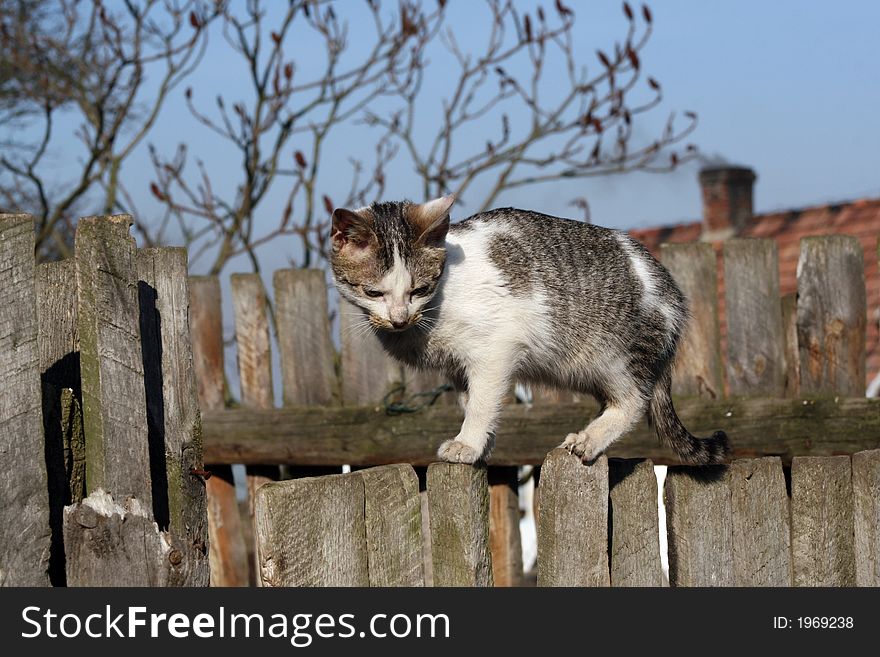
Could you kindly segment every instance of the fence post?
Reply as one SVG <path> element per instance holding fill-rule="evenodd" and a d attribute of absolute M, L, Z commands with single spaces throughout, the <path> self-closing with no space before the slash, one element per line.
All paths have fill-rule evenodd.
<path fill-rule="evenodd" d="M 193 349 L 193 363 L 201 412 L 224 409 L 225 404 L 225 378 L 220 284 L 217 277 L 194 277 L 189 277 L 190 303 L 190 331 Z M 248 585 L 248 563 L 231 466 L 206 464 L 211 476 L 206 482 L 209 537 L 209 560 L 211 585 L 235 587 Z"/>
<path fill-rule="evenodd" d="M 608 461 L 604 455 L 591 465 L 583 465 L 580 459 L 558 447 L 548 454 L 541 468 L 539 507 L 537 534 L 538 544 L 538 586 L 610 586 L 608 553 Z"/>
<path fill-rule="evenodd" d="M 365 497 L 363 480 L 355 474 L 347 474 L 269 482 L 258 489 L 255 498 L 255 533 L 259 575 L 263 586 L 369 586 L 369 562 L 366 547 L 365 512 Z"/>
<path fill-rule="evenodd" d="M 733 583 L 737 586 L 791 586 L 792 579 L 790 549 L 790 520 L 789 503 L 780 459 L 776 457 L 737 460 L 730 467 L 733 545 Z"/>
<path fill-rule="evenodd" d="M 732 518 L 728 468 L 724 466 L 669 466 L 664 489 L 667 519 L 670 585 L 675 586 L 733 586 Z"/>
<path fill-rule="evenodd" d="M 880 586 L 880 493 L 880 449 L 855 453 L 852 458 L 854 501 L 854 532 L 856 567 L 855 582 L 857 586 L 872 587 Z"/>
<path fill-rule="evenodd" d="M 433 569 L 434 586 L 493 586 L 491 556 L 489 549 L 488 524 L 489 502 L 486 466 L 473 466 L 464 464 L 434 463 L 427 468 L 427 487 L 432 547 Z"/>
<path fill-rule="evenodd" d="M 127 215 L 108 217 L 90 217 L 79 220 L 75 239 L 78 319 L 85 444 L 87 497 L 79 504 L 64 508 L 63 527 L 68 585 L 164 585 L 169 583 L 171 547 L 154 522 L 153 498 L 145 398 L 143 359 L 140 336 L 136 248 L 128 230 L 133 220 Z"/>
<path fill-rule="evenodd" d="M 779 394 L 784 388 L 785 364 L 783 323 L 780 301 L 777 247 L 774 241 L 762 239 L 733 239 L 724 242 L 723 251 L 727 328 L 727 381 L 731 395 L 748 395 Z"/>
<path fill-rule="evenodd" d="M 424 586 L 419 485 L 417 477 L 411 466 L 402 464 L 365 469 L 355 473 L 363 480 L 365 503 L 365 528 L 370 586 Z"/>
<path fill-rule="evenodd" d="M 795 586 L 853 586 L 855 582 L 852 467 L 850 456 L 831 457 L 794 457 L 792 461 L 791 516 L 793 581 Z"/>
<path fill-rule="evenodd" d="M 30 215 L 0 215 L 0 306 L 0 451 L 3 455 L 0 477 L 0 586 L 44 586 L 49 584 L 48 571 L 50 555 L 50 516 L 43 442 L 35 287 L 34 222 Z"/>
<path fill-rule="evenodd" d="M 859 240 L 852 236 L 833 235 L 802 238 L 798 274 L 797 324 L 800 359 L 800 389 L 802 394 L 827 394 L 860 397 L 865 395 L 865 351 L 866 305 L 863 253 Z"/>
<path fill-rule="evenodd" d="M 723 397 L 723 380 L 720 353 L 717 282 L 717 258 L 712 245 L 707 243 L 691 243 L 687 244 L 665 244 L 661 247 L 662 261 L 673 276 L 688 300 L 692 316 L 679 346 L 673 372 L 673 393 L 682 396 L 698 396 L 713 399 Z"/>
<path fill-rule="evenodd" d="M 50 582 L 56 586 L 66 585 L 63 533 L 63 510 L 66 505 L 81 502 L 85 494 L 85 462 L 80 385 L 80 375 L 76 294 L 75 259 L 38 265 L 36 279 L 38 342 L 42 390 L 43 425 L 45 437 L 45 455 L 48 479 L 50 525 L 52 534 L 52 548 L 49 566 Z"/>
<path fill-rule="evenodd" d="M 660 557 L 657 483 L 653 463 L 649 460 L 629 460 L 611 459 L 609 463 L 610 512 L 612 532 L 610 564 L 610 582 L 613 587 L 663 586 L 663 575 Z"/>
<path fill-rule="evenodd" d="M 177 553 L 171 560 L 170 584 L 178 586 L 205 586 L 209 585 L 207 506 L 204 479 L 193 472 L 203 470 L 201 424 L 194 371 L 188 314 L 189 300 L 187 251 L 182 248 L 149 248 L 138 251 L 139 294 L 142 349 L 144 361 L 147 414 L 150 439 L 154 507 L 160 529 L 168 531 L 173 548 Z M 157 495 L 162 501 L 160 514 Z"/>

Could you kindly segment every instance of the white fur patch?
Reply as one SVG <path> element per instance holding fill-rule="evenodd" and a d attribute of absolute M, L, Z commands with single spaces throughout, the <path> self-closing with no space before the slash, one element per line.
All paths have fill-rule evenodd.
<path fill-rule="evenodd" d="M 393 264 L 391 268 L 379 282 L 378 288 L 395 299 L 403 298 L 409 291 L 412 283 L 411 276 L 396 246 L 393 255 Z"/>
<path fill-rule="evenodd" d="M 673 309 L 657 295 L 657 284 L 644 255 L 635 249 L 628 236 L 622 233 L 616 233 L 616 238 L 629 259 L 632 270 L 641 283 L 643 288 L 642 303 L 648 308 L 661 312 L 666 319 L 667 326 L 671 328 L 678 324 L 679 318 Z"/>
<path fill-rule="evenodd" d="M 490 259 L 487 249 L 493 234 L 506 230 L 505 226 L 474 222 L 470 230 L 452 233 L 447 237 L 448 261 L 444 297 L 455 302 L 443 305 L 443 327 L 458 344 L 471 344 L 463 350 L 482 354 L 487 362 L 499 358 L 509 358 L 511 350 L 526 346 L 530 351 L 539 353 L 545 349 L 546 337 L 551 331 L 549 305 L 540 291 L 527 296 L 518 296 L 511 293 L 502 273 Z"/>
<path fill-rule="evenodd" d="M 386 317 L 392 321 L 401 322 L 407 320 L 409 316 L 408 307 L 409 294 L 412 283 L 412 278 L 397 248 L 395 247 L 392 267 L 379 282 L 378 286 L 385 294 Z"/>

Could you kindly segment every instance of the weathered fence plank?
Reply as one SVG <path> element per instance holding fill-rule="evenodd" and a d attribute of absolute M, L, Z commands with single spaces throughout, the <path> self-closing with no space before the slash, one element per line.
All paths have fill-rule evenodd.
<path fill-rule="evenodd" d="M 657 482 L 652 461 L 622 460 L 614 459 L 609 462 L 609 482 L 611 506 L 610 510 L 612 530 L 610 564 L 610 582 L 613 587 L 663 586 L 663 576 L 660 555 L 657 494 Z"/>
<path fill-rule="evenodd" d="M 77 329 L 75 260 L 69 259 L 63 261 L 41 264 L 36 269 L 36 284 L 39 364 L 41 375 L 43 423 L 45 439 L 45 455 L 48 480 L 50 523 L 52 534 L 52 546 L 49 568 L 50 581 L 54 586 L 66 585 L 63 533 L 63 510 L 66 505 L 80 502 L 85 495 L 85 460 L 80 391 L 79 351 Z"/>
<path fill-rule="evenodd" d="M 537 586 L 610 586 L 608 553 L 608 462 L 604 455 L 591 465 L 585 465 L 575 456 L 558 447 L 548 454 L 541 468 L 539 509 L 537 532 L 538 547 L 537 568 Z"/>
<path fill-rule="evenodd" d="M 181 248 L 152 248 L 138 250 L 139 294 L 147 408 L 150 437 L 153 495 L 155 519 L 161 530 L 169 530 L 172 547 L 177 553 L 171 562 L 170 585 L 207 586 L 209 581 L 207 516 L 204 478 L 192 473 L 203 470 L 201 426 L 188 317 L 189 299 L 187 252 Z"/>
<path fill-rule="evenodd" d="M 488 469 L 489 495 L 489 541 L 492 560 L 493 578 L 495 587 L 513 587 L 521 585 L 523 574 L 522 549 L 520 531 L 520 513 L 518 495 L 518 467 L 493 467 Z"/>
<path fill-rule="evenodd" d="M 791 471 L 791 517 L 793 582 L 795 586 L 853 586 L 855 582 L 852 469 L 849 455 L 833 457 L 794 457 Z"/>
<path fill-rule="evenodd" d="M 364 482 L 356 473 L 267 483 L 257 491 L 255 510 L 255 535 L 260 576 L 263 586 L 369 586 L 369 563 L 366 546 Z"/>
<path fill-rule="evenodd" d="M 166 535 L 160 532 L 152 517 L 152 513 L 136 498 L 127 498 L 122 506 L 103 490 L 95 490 L 82 503 L 64 508 L 64 537 L 67 566 L 67 582 L 69 586 L 169 586 L 172 580 L 171 572 L 180 555 L 166 540 Z"/>
<path fill-rule="evenodd" d="M 400 462 L 423 466 L 434 460 L 438 445 L 461 429 L 461 412 L 455 408 L 431 408 L 414 415 L 389 416 L 374 407 L 292 407 L 267 411 L 249 411 L 244 409 L 204 414 L 203 425 L 206 459 L 223 463 L 288 463 L 310 465 L 338 465 L 342 453 L 349 464 L 366 466 Z M 778 455 L 788 464 L 793 455 L 828 455 L 880 448 L 880 400 L 857 398 L 820 398 L 813 400 L 762 398 L 733 398 L 712 402 L 696 399 L 679 400 L 675 406 L 685 426 L 698 435 L 721 429 L 733 437 L 731 458 L 749 458 L 765 455 Z M 495 465 L 540 464 L 547 452 L 559 445 L 559 437 L 583 427 L 584 417 L 598 408 L 586 402 L 578 404 L 528 408 L 524 405 L 510 405 L 502 411 L 497 442 L 489 463 Z M 679 464 L 678 458 L 665 446 L 660 445 L 653 430 L 643 423 L 609 448 L 608 457 L 649 458 L 656 464 Z"/>
<path fill-rule="evenodd" d="M 143 366 L 140 339 L 136 247 L 128 231 L 133 219 L 127 214 L 108 217 L 80 218 L 75 237 L 78 322 L 86 460 L 86 483 L 89 494 L 101 488 L 119 502 L 130 495 L 136 497 L 146 509 L 152 509 L 152 499 Z"/>
<path fill-rule="evenodd" d="M 206 482 L 208 511 L 210 580 L 213 586 L 246 586 L 248 582 L 248 563 L 231 466 L 227 463 L 214 465 L 206 453 L 206 468 L 212 473 Z M 216 277 L 189 277 L 190 301 L 190 330 L 193 352 L 193 362 L 201 411 L 217 411 L 225 407 L 225 382 L 220 284 Z"/>
<path fill-rule="evenodd" d="M 427 486 L 432 546 L 433 568 L 433 581 L 435 586 L 493 586 L 491 556 L 489 549 L 488 524 L 489 500 L 486 468 L 462 464 L 434 463 L 429 466 L 427 474 Z"/>
<path fill-rule="evenodd" d="M 403 367 L 384 352 L 373 330 L 365 325 L 366 320 L 361 310 L 340 297 L 339 306 L 339 319 L 341 350 L 341 377 L 342 395 L 345 405 L 378 404 L 395 388 L 403 383 Z"/>
<path fill-rule="evenodd" d="M 267 311 L 268 300 L 259 274 L 233 274 L 231 278 L 232 298 L 234 310 L 238 366 L 241 388 L 241 403 L 248 408 L 265 409 L 274 407 L 272 377 L 271 354 L 271 344 Z"/>
<path fill-rule="evenodd" d="M 283 389 L 283 400 L 285 405 L 301 405 L 334 404 L 336 381 L 333 362 L 334 354 L 328 319 L 327 290 L 323 270 L 298 270 L 289 269 L 276 271 L 273 278 L 275 294 L 275 314 L 280 354 Z"/>
<path fill-rule="evenodd" d="M 800 393 L 800 359 L 798 343 L 797 314 L 797 293 L 782 296 L 781 301 L 784 337 L 784 352 L 786 365 L 785 370 L 785 385 L 784 396 L 791 398 L 798 397 Z"/>
<path fill-rule="evenodd" d="M 235 324 L 236 348 L 242 406 L 257 409 L 270 409 L 274 407 L 274 394 L 272 376 L 271 342 L 268 311 L 269 303 L 263 283 L 259 273 L 245 274 L 232 274 L 231 285 Z M 255 492 L 268 482 L 280 479 L 279 465 L 267 463 L 263 464 L 249 464 L 246 468 L 246 483 L 248 495 L 249 526 L 253 526 L 254 518 Z M 253 544 L 245 535 L 246 546 L 253 551 L 253 559 L 257 559 Z M 257 575 L 254 582 L 259 586 L 260 580 Z M 255 569 L 259 567 L 254 560 Z"/>
<path fill-rule="evenodd" d="M 200 406 L 203 412 L 220 410 L 225 407 L 225 382 L 220 280 L 213 276 L 189 276 L 190 302 L 190 331 L 193 349 L 193 363 Z"/>
<path fill-rule="evenodd" d="M 852 458 L 852 473 L 854 500 L 854 536 L 856 567 L 855 586 L 876 587 L 880 586 L 880 449 L 855 453 Z"/>
<path fill-rule="evenodd" d="M 733 544 L 733 580 L 735 586 L 791 586 L 792 580 L 790 549 L 790 515 L 788 498 L 780 459 L 776 457 L 737 460 L 730 467 Z"/>
<path fill-rule="evenodd" d="M 833 394 L 860 396 L 865 395 L 865 357 L 866 301 L 863 254 L 859 240 L 852 236 L 833 235 L 818 237 L 808 237 L 801 240 L 801 252 L 798 267 L 798 285 L 797 318 L 800 361 L 800 390 L 802 394 Z"/>
<path fill-rule="evenodd" d="M 661 249 L 663 263 L 671 273 L 689 301 L 692 317 L 688 324 L 678 349 L 673 372 L 673 391 L 675 395 L 694 396 L 715 399 L 723 396 L 722 370 L 720 354 L 717 288 L 717 260 L 712 245 L 705 243 L 664 244 Z"/>
<path fill-rule="evenodd" d="M 664 492 L 666 505 L 670 586 L 732 586 L 734 582 L 733 570 L 732 519 L 728 468 L 723 466 L 695 467 L 680 466 L 668 468 Z"/>
<path fill-rule="evenodd" d="M 279 347 L 283 389 L 283 404 L 287 406 L 310 405 L 324 405 L 337 406 L 339 402 L 339 388 L 334 366 L 334 348 L 332 343 L 328 316 L 327 289 L 324 272 L 320 270 L 297 270 L 289 269 L 276 271 L 273 280 L 275 296 L 275 321 Z M 293 467 L 286 473 L 289 477 L 312 476 L 339 473 L 340 468 Z"/>
<path fill-rule="evenodd" d="M 44 455 L 35 289 L 34 222 L 30 215 L 0 215 L 0 306 L 0 452 L 2 459 L 0 482 L 0 586 L 44 586 L 49 584 L 48 574 L 51 538 L 46 465 Z"/>
<path fill-rule="evenodd" d="M 775 241 L 759 239 L 732 239 L 724 242 L 723 253 L 727 327 L 727 378 L 730 395 L 782 395 L 785 383 L 784 330 L 779 290 L 778 255 Z"/>
<path fill-rule="evenodd" d="M 370 586 L 424 586 L 422 554 L 421 518 L 418 480 L 412 466 L 402 464 L 371 468 L 357 472 L 364 484 L 365 511 L 365 533 L 368 557 Z"/>

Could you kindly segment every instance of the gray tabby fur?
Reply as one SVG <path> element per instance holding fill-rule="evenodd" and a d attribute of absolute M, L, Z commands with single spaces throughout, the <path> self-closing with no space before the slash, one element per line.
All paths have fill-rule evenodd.
<path fill-rule="evenodd" d="M 364 310 L 364 322 L 376 331 L 384 348 L 395 358 L 416 368 L 442 370 L 464 395 L 465 419 L 459 434 L 439 447 L 438 455 L 446 461 L 471 463 L 489 458 L 502 401 L 513 381 L 565 388 L 595 396 L 603 406 L 600 415 L 579 432 L 568 435 L 562 444 L 585 462 L 592 461 L 647 413 L 660 438 L 672 447 L 684 462 L 698 464 L 721 463 L 729 448 L 723 431 L 702 439 L 692 436 L 677 418 L 670 395 L 671 367 L 688 315 L 686 300 L 669 273 L 639 242 L 616 230 L 508 207 L 481 213 L 450 226 L 448 211 L 454 199 L 446 196 L 423 205 L 408 202 L 380 203 L 353 211 L 338 209 L 333 216 L 331 266 L 339 293 Z"/>

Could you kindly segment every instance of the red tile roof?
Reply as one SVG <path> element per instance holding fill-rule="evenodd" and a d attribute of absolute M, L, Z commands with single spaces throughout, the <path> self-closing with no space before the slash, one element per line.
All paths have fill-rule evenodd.
<path fill-rule="evenodd" d="M 797 287 L 796 273 L 801 238 L 814 235 L 843 234 L 855 236 L 860 240 L 864 254 L 868 314 L 867 323 L 867 384 L 880 373 L 880 334 L 877 329 L 880 318 L 880 277 L 878 273 L 877 247 L 880 234 L 880 199 L 862 199 L 850 202 L 755 215 L 740 236 L 775 239 L 778 247 L 780 280 L 780 294 L 796 293 Z M 658 258 L 661 243 L 684 243 L 698 240 L 702 232 L 702 222 L 689 223 L 655 228 L 630 230 L 630 234 L 641 241 Z M 719 308 L 723 354 L 725 351 L 726 320 L 724 308 L 723 267 L 719 256 Z M 721 252 L 721 242 L 715 242 L 716 254 Z"/>

